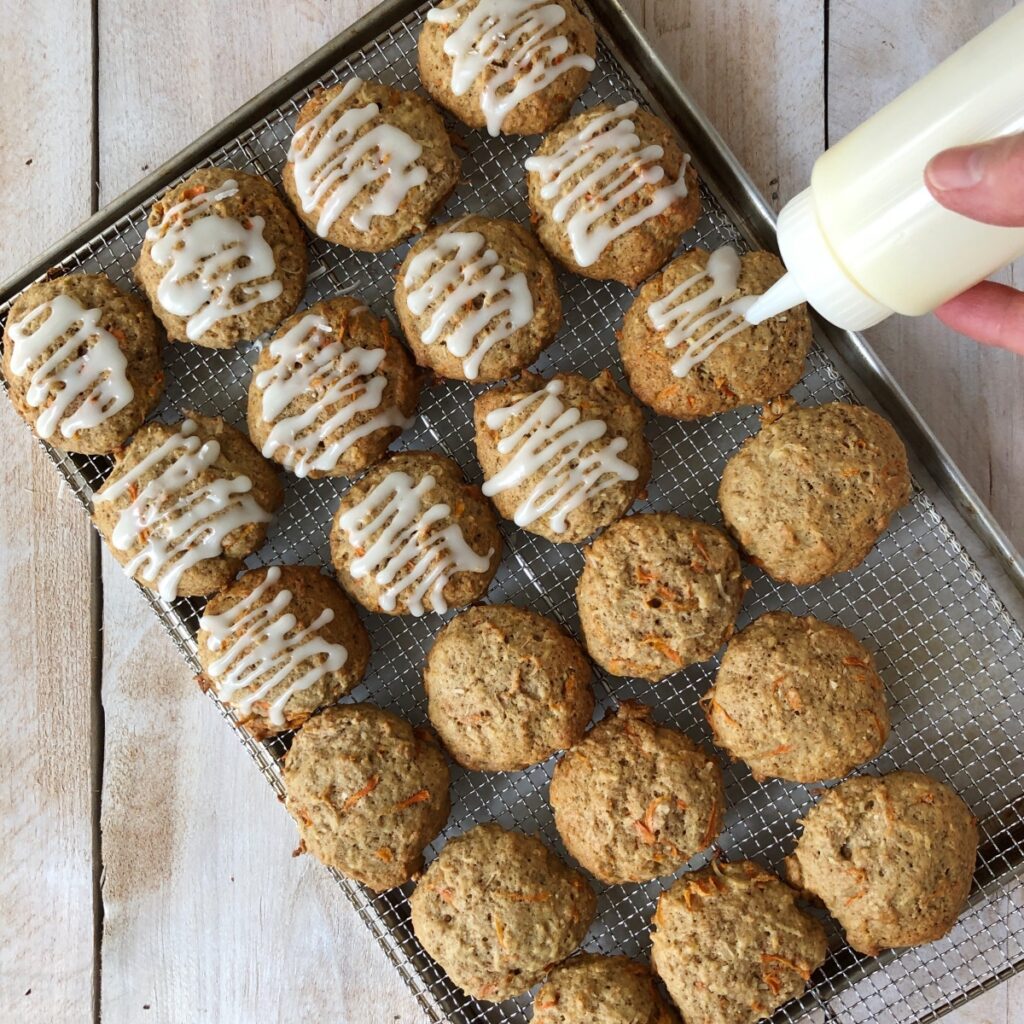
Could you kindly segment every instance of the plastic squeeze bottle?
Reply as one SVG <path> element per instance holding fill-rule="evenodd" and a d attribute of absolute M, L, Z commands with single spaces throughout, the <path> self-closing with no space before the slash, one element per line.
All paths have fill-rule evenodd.
<path fill-rule="evenodd" d="M 806 300 L 825 318 L 844 329 L 863 330 L 893 314 L 922 315 L 1024 254 L 1024 229 L 982 224 L 940 206 L 925 187 L 924 172 L 928 161 L 941 150 L 1024 131 L 1024 6 L 1015 7 L 825 153 L 814 164 L 810 186 L 784 206 L 778 218 L 778 245 L 788 273 L 751 306 L 745 318 L 755 324 Z"/>

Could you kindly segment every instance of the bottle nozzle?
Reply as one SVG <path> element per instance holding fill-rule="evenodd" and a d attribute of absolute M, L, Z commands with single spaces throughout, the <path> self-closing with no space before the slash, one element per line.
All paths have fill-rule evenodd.
<path fill-rule="evenodd" d="M 756 325 L 805 301 L 807 296 L 792 273 L 786 273 L 766 292 L 755 300 L 745 314 L 745 318 L 751 325 Z"/>

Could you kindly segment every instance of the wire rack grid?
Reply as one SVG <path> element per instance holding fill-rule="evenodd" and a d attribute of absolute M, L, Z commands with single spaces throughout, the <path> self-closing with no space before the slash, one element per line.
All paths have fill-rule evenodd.
<path fill-rule="evenodd" d="M 922 489 L 917 489 L 862 567 L 812 588 L 776 584 L 755 569 L 739 625 L 772 608 L 814 615 L 849 627 L 875 654 L 893 709 L 893 736 L 871 772 L 913 767 L 950 782 L 979 817 L 982 845 L 972 902 L 952 933 L 936 944 L 870 959 L 853 954 L 833 928 L 829 960 L 813 978 L 806 997 L 778 1010 L 777 1021 L 832 1020 L 894 1024 L 931 1019 L 1024 964 L 1024 698 L 1016 685 L 1024 676 L 1024 636 Z M 743 410 L 690 425 L 652 417 L 647 427 L 656 469 L 641 510 L 672 510 L 713 522 L 719 519 L 715 495 L 723 464 L 757 425 L 755 411 Z M 297 111 L 314 90 L 354 75 L 416 89 L 415 44 L 425 5 L 203 161 L 265 175 L 278 184 Z M 336 875 L 338 882 L 432 1020 L 520 1023 L 528 1018 L 528 996 L 495 1005 L 470 1000 L 456 989 L 410 934 L 407 887 L 378 896 Z M 725 766 L 728 808 L 718 847 L 727 858 L 754 857 L 777 869 L 817 791 L 776 781 L 758 785 L 740 765 Z M 427 856 L 432 858 L 448 838 L 485 819 L 533 832 L 564 854 L 546 799 L 551 762 L 518 773 L 485 774 L 453 769 L 452 819 Z M 560 273 L 565 321 L 556 343 L 539 359 L 539 371 L 571 370 L 591 375 L 606 367 L 622 382 L 613 335 L 632 296 L 626 288 Z M 170 422 L 187 410 L 220 415 L 244 430 L 244 399 L 258 343 L 227 351 L 178 344 L 165 349 L 167 389 L 157 415 Z M 583 555 L 503 524 L 506 554 L 488 598 L 533 607 L 578 632 L 574 590 Z M 374 651 L 368 678 L 351 696 L 389 706 L 417 723 L 426 719 L 420 666 L 442 620 L 432 614 L 421 619 L 366 616 Z M 470 211 L 527 220 L 522 167 L 536 140 L 494 139 L 449 124 L 453 134 L 472 139 L 462 149 L 463 181 L 444 212 L 453 218 Z M 287 479 L 285 501 L 251 567 L 278 562 L 329 565 L 328 528 L 343 482 Z M 377 255 L 352 252 L 314 239 L 306 304 L 342 292 L 357 294 L 381 315 L 391 316 L 392 278 L 408 247 Z M 471 414 L 476 387 L 447 383 L 425 392 L 416 422 L 397 447 L 443 450 L 477 483 Z M 697 700 L 712 682 L 716 661 L 684 670 L 660 685 L 597 675 L 599 716 L 618 699 L 636 698 L 654 704 L 657 718 L 711 744 Z M 675 876 L 640 886 L 599 888 L 599 913 L 584 948 L 647 958 L 654 901 Z M 82 246 L 54 270 L 105 273 L 126 289 L 145 228 L 147 202 Z M 166 601 L 141 590 L 193 669 L 199 671 L 194 640 L 202 601 Z M 816 345 L 794 397 L 805 405 L 853 397 L 825 350 Z M 602 43 L 595 73 L 579 107 L 631 98 L 643 101 L 624 70 Z M 682 246 L 747 245 L 712 193 L 702 186 L 703 215 Z M 47 452 L 86 507 L 109 470 L 110 460 Z M 236 726 L 240 738 L 269 782 L 282 792 L 278 763 L 289 737 L 263 746 Z"/>

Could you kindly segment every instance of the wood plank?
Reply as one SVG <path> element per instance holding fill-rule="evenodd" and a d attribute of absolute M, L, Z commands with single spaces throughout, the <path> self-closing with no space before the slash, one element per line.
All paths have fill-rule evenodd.
<path fill-rule="evenodd" d="M 90 757 L 92 689 L 92 549 L 87 518 L 5 398 L 0 400 L 0 445 L 6 454 L 0 490 L 0 588 L 5 614 L 0 617 L 0 651 L 4 652 L 5 685 L 0 690 L 0 717 L 16 726 L 16 735 L 5 745 L 0 780 L 0 903 L 3 907 L 4 936 L 0 946 L 0 1017 L 29 1023 L 92 1021 L 94 942 Z M 22 55 L 18 64 L 7 69 L 0 95 L 0 223 L 0 278 L 6 276 L 87 216 L 91 208 L 91 25 L 88 4 L 68 5 L 57 0 L 7 0 L 0 26 L 0 53 Z"/>

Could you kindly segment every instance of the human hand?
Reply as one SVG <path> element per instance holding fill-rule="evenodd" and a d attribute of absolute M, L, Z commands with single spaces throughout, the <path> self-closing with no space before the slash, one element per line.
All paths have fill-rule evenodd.
<path fill-rule="evenodd" d="M 938 154 L 926 166 L 925 179 L 930 192 L 941 205 L 975 220 L 997 225 L 1016 227 L 1024 226 L 1024 133 L 981 144 L 950 149 Z M 1024 293 L 989 280 L 978 284 L 935 309 L 939 319 L 950 327 L 983 343 L 1006 348 L 1024 355 Z"/>

